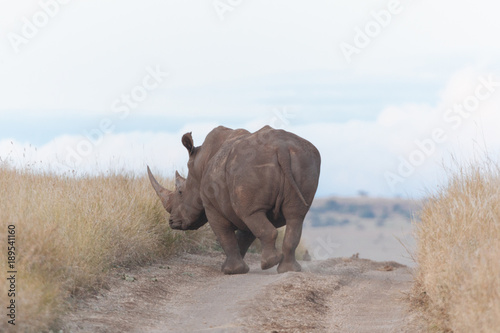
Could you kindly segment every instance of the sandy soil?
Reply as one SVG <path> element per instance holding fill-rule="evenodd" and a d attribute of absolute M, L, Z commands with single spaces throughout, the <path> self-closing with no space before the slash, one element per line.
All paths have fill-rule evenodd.
<path fill-rule="evenodd" d="M 221 253 L 202 254 L 184 254 L 150 266 L 133 270 L 119 269 L 110 276 L 109 288 L 92 297 L 75 301 L 74 310 L 63 318 L 62 325 L 64 332 L 382 332 L 425 332 L 418 318 L 409 311 L 409 306 L 405 296 L 413 284 L 410 269 L 395 262 L 377 262 L 355 258 L 336 258 L 323 261 L 302 262 L 304 272 L 277 274 L 275 268 L 265 271 L 260 270 L 258 256 L 250 254 L 246 260 L 252 270 L 246 275 L 226 276 L 218 270 L 225 257 Z"/>
<path fill-rule="evenodd" d="M 378 227 L 373 223 L 363 223 L 355 224 L 339 227 L 311 227 L 306 225 L 303 230 L 302 237 L 302 243 L 309 251 L 314 258 L 319 259 L 324 259 L 348 256 L 358 252 L 362 257 L 368 257 L 373 260 L 382 261 L 395 261 L 410 267 L 416 266 L 408 251 L 415 252 L 415 241 L 412 235 L 412 225 L 406 221 L 402 221 L 395 225 Z"/>

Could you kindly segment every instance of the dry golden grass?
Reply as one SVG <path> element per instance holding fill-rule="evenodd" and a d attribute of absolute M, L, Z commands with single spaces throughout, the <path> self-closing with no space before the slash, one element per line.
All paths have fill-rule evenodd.
<path fill-rule="evenodd" d="M 3 242 L 0 254 L 0 270 L 4 276 L 7 271 L 7 226 L 13 223 L 16 227 L 16 267 L 18 271 L 16 302 L 18 311 L 15 330 L 7 322 L 5 314 L 0 324 L 0 331 L 33 332 L 45 331 L 53 327 L 61 313 L 67 309 L 69 296 L 84 294 L 105 286 L 107 272 L 118 265 L 138 265 L 162 257 L 180 249 L 184 250 L 211 245 L 214 238 L 209 230 L 193 232 L 171 231 L 166 220 L 166 213 L 151 187 L 148 178 L 116 175 L 100 176 L 79 178 L 14 170 L 4 165 L 0 165 L 0 187 L 2 191 L 0 202 L 0 238 Z M 7 283 L 0 283 L 1 307 L 6 308 Z"/>
<path fill-rule="evenodd" d="M 434 331 L 455 332 L 499 332 L 500 324 L 500 169 L 489 162 L 478 165 L 470 165 L 454 173 L 447 187 L 442 189 L 425 203 L 421 216 L 421 222 L 416 224 L 418 274 L 413 297 L 424 307 L 429 317 L 430 326 Z"/>

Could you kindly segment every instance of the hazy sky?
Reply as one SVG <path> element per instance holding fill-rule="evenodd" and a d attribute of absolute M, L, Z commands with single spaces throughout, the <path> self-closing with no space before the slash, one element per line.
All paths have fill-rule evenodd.
<path fill-rule="evenodd" d="M 59 171 L 97 172 L 111 169 L 142 173 L 148 163 L 159 173 L 170 175 L 175 169 L 186 170 L 187 154 L 179 142 L 183 132 L 192 131 L 196 143 L 200 144 L 211 129 L 220 124 L 254 130 L 265 124 L 293 131 L 313 142 L 320 150 L 323 160 L 319 195 L 355 195 L 359 189 L 374 195 L 420 196 L 442 181 L 442 164 L 448 164 L 452 157 L 466 158 L 486 152 L 495 160 L 500 156 L 500 78 L 499 5 L 491 1 L 392 1 L 211 0 L 207 1 L 71 1 L 67 0 L 13 1 L 0 0 L 0 158 L 16 165 Z"/>

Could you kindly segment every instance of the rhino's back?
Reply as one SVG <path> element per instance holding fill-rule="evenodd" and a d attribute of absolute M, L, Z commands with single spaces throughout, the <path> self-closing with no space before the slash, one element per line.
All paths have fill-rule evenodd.
<path fill-rule="evenodd" d="M 298 172 L 305 171 L 313 172 L 315 169 L 319 174 L 321 159 L 320 154 L 316 147 L 311 143 L 303 138 L 293 133 L 279 129 L 274 129 L 269 126 L 266 126 L 256 132 L 242 137 L 235 141 L 231 150 L 231 154 L 240 158 L 235 158 L 235 162 L 239 160 L 242 163 L 249 165 L 256 163 L 261 163 L 267 160 L 268 162 L 276 161 L 273 157 L 279 152 L 289 152 L 292 160 L 292 169 Z"/>
<path fill-rule="evenodd" d="M 282 130 L 276 130 L 267 126 L 252 134 L 244 135 L 224 143 L 211 160 L 205 173 L 202 187 L 217 187 L 217 196 L 206 197 L 219 209 L 225 211 L 228 216 L 234 216 L 232 209 L 245 209 L 249 210 L 258 209 L 270 210 L 276 205 L 278 197 L 283 193 L 290 198 L 298 198 L 284 174 L 284 170 L 279 161 L 287 161 L 289 170 L 307 201 L 311 202 L 316 190 L 319 176 L 320 160 L 319 152 L 312 144 L 296 135 Z M 279 158 L 280 154 L 286 158 Z"/>
<path fill-rule="evenodd" d="M 219 126 L 210 132 L 203 143 L 199 148 L 196 159 L 192 162 L 193 164 L 190 168 L 194 177 L 201 181 L 201 178 L 208 174 L 209 175 L 214 172 L 213 168 L 220 164 L 221 157 L 225 155 L 224 151 L 226 150 L 224 146 L 233 142 L 237 139 L 244 136 L 250 135 L 250 132 L 243 129 L 231 129 L 223 126 Z"/>
<path fill-rule="evenodd" d="M 224 143 L 216 156 L 213 165 L 216 169 L 224 172 L 228 176 L 232 176 L 236 172 L 243 173 L 248 172 L 248 175 L 257 174 L 261 176 L 255 178 L 264 179 L 266 174 L 277 176 L 282 170 L 279 164 L 278 158 L 278 154 L 289 154 L 292 171 L 297 180 L 308 177 L 318 178 L 320 169 L 321 158 L 318 150 L 312 143 L 292 133 L 282 130 L 273 129 L 268 125 L 258 131 L 250 134 L 242 135 Z"/>

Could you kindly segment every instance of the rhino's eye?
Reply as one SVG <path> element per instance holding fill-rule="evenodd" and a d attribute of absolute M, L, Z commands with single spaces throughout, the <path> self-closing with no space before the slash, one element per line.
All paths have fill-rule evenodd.
<path fill-rule="evenodd" d="M 178 190 L 178 194 L 181 195 L 182 195 L 182 190 Z"/>

